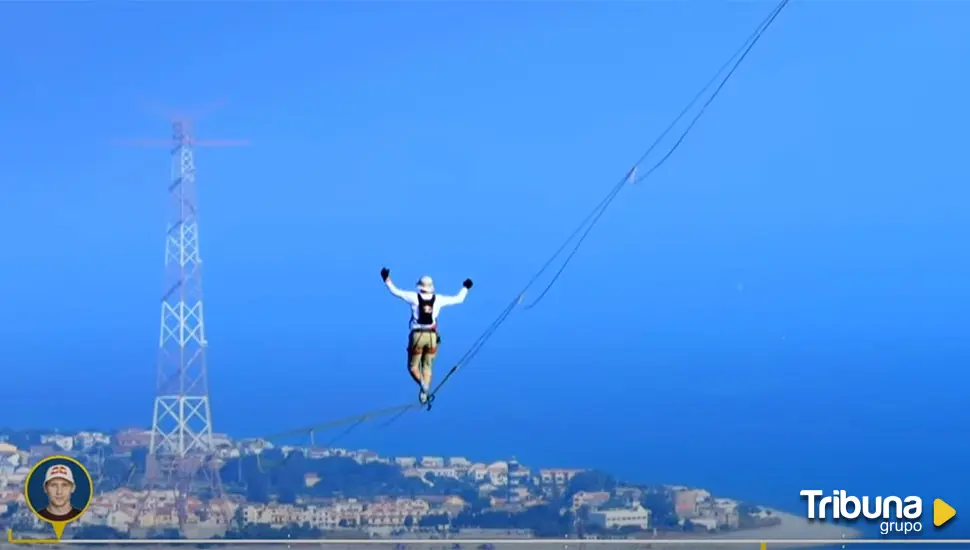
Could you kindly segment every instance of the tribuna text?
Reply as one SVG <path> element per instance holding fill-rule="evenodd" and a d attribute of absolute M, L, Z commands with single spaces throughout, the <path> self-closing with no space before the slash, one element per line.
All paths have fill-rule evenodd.
<path fill-rule="evenodd" d="M 840 519 L 855 520 L 861 516 L 870 520 L 882 520 L 880 527 L 881 534 L 897 533 L 906 534 L 921 531 L 922 501 L 921 497 L 909 496 L 903 498 L 896 496 L 878 497 L 862 497 L 848 496 L 845 490 L 834 490 L 830 496 L 823 496 L 824 492 L 820 490 L 802 490 L 799 495 L 807 499 L 808 511 L 807 517 L 811 520 Z M 895 518 L 898 521 L 887 521 Z"/>

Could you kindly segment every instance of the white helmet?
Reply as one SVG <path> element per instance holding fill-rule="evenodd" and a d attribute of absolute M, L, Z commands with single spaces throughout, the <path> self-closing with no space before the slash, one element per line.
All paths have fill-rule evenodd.
<path fill-rule="evenodd" d="M 433 279 L 429 276 L 426 275 L 421 277 L 417 283 L 418 290 L 423 293 L 434 293 L 434 284 Z"/>

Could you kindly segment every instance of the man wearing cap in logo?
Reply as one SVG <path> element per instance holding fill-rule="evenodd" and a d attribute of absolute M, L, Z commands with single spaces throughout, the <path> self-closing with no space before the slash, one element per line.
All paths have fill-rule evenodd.
<path fill-rule="evenodd" d="M 399 290 L 389 278 L 390 270 L 384 267 L 381 271 L 381 276 L 391 294 L 408 303 L 411 307 L 410 332 L 408 350 L 409 359 L 408 364 L 411 377 L 420 386 L 419 397 L 420 404 L 427 403 L 432 379 L 432 367 L 440 340 L 437 330 L 437 319 L 442 307 L 463 303 L 472 284 L 471 278 L 463 281 L 463 288 L 454 296 L 439 295 L 435 293 L 434 284 L 430 276 L 424 276 L 417 282 L 417 292 Z"/>
<path fill-rule="evenodd" d="M 76 486 L 71 469 L 65 464 L 54 464 L 48 468 L 45 475 L 44 490 L 50 502 L 46 508 L 37 513 L 46 520 L 56 522 L 64 522 L 72 520 L 81 514 L 82 510 L 72 507 L 71 498 Z"/>

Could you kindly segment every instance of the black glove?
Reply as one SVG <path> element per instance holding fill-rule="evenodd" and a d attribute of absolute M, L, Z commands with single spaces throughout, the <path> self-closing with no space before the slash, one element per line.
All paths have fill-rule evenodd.
<path fill-rule="evenodd" d="M 382 279 L 386 282 L 389 276 L 390 272 L 389 268 L 384 267 L 381 271 L 381 275 Z"/>
<path fill-rule="evenodd" d="M 467 289 L 468 289 L 472 288 L 473 284 L 472 280 L 470 279 L 466 279 L 463 283 L 463 287 Z"/>

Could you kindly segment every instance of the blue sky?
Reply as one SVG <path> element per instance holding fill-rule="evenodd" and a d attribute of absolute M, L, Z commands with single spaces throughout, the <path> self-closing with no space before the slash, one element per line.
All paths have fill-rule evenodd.
<path fill-rule="evenodd" d="M 439 373 L 464 350 L 771 7 L 765 3 L 150 3 L 128 4 L 7 3 L 0 7 L 0 57 L 3 61 L 0 203 L 8 229 L 0 351 L 4 359 L 4 401 L 13 405 L 0 424 L 106 426 L 149 423 L 157 331 L 168 162 L 165 150 L 118 146 L 119 139 L 167 137 L 167 120 L 146 106 L 199 107 L 224 97 L 228 103 L 198 121 L 201 138 L 249 138 L 250 148 L 201 150 L 197 155 L 215 429 L 253 436 L 414 398 L 404 364 L 407 309 L 384 291 L 377 272 L 386 264 L 400 284 L 431 273 L 442 292 L 456 291 L 466 276 L 477 282 L 466 304 L 444 312 Z M 364 430 L 349 442 L 395 452 L 449 452 L 608 467 L 626 476 L 701 484 L 797 507 L 797 490 L 811 484 L 888 491 L 955 492 L 953 480 L 939 474 L 966 456 L 967 328 L 970 318 L 965 130 L 970 122 L 963 62 L 970 53 L 970 4 L 953 2 L 844 2 L 794 2 L 770 30 L 675 157 L 649 181 L 625 190 L 542 306 L 514 316 L 442 395 L 435 413 L 405 419 L 389 430 Z M 77 391 L 78 399 L 39 405 L 29 389 L 53 377 Z M 768 487 L 764 463 L 789 463 Z M 97 401 L 81 414 L 74 409 L 84 395 Z"/>

